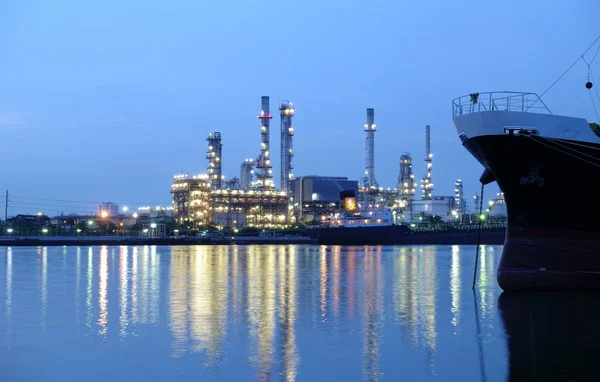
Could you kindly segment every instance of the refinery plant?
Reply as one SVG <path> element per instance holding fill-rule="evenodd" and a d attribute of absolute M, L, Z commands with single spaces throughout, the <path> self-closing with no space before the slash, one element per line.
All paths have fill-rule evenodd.
<path fill-rule="evenodd" d="M 260 130 L 260 149 L 255 159 L 242 159 L 239 176 L 227 180 L 223 174 L 223 138 L 220 132 L 209 133 L 207 137 L 207 164 L 206 173 L 197 175 L 179 174 L 174 176 L 171 191 L 173 202 L 173 215 L 177 222 L 194 230 L 211 225 L 221 229 L 227 228 L 235 231 L 245 227 L 266 228 L 286 228 L 302 224 L 314 224 L 319 222 L 321 217 L 343 210 L 341 195 L 354 195 L 358 208 L 385 206 L 391 210 L 393 224 L 410 224 L 414 222 L 430 221 L 432 217 L 448 222 L 462 222 L 472 220 L 463 193 L 462 179 L 456 179 L 455 194 L 451 196 L 434 195 L 433 171 L 433 154 L 431 148 L 431 125 L 425 126 L 425 171 L 420 182 L 420 200 L 415 199 L 417 184 L 413 170 L 413 157 L 407 152 L 400 154 L 398 183 L 396 187 L 384 188 L 377 181 L 375 175 L 375 137 L 376 129 L 374 108 L 367 108 L 364 129 L 366 136 L 364 177 L 358 180 L 350 180 L 344 177 L 310 175 L 295 177 L 293 173 L 294 151 L 293 147 L 295 106 L 290 101 L 282 101 L 279 106 L 280 122 L 280 189 L 276 189 L 273 177 L 273 164 L 271 156 L 270 131 L 272 116 L 270 112 L 270 101 L 268 96 L 262 96 L 261 108 L 257 116 Z M 486 213 L 490 216 L 505 216 L 507 211 L 501 194 L 487 205 Z"/>

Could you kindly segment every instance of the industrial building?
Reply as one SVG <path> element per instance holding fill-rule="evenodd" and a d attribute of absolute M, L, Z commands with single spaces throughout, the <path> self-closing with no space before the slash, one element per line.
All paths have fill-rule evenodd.
<path fill-rule="evenodd" d="M 504 193 L 501 192 L 495 195 L 497 197 L 489 201 L 485 212 L 490 218 L 495 219 L 505 219 L 507 216 L 506 202 L 504 197 Z"/>
<path fill-rule="evenodd" d="M 248 227 L 283 228 L 294 222 L 292 214 L 289 195 L 293 179 L 292 168 L 293 149 L 292 140 L 294 133 L 292 122 L 295 108 L 291 102 L 285 101 L 280 105 L 282 149 L 281 190 L 276 190 L 273 180 L 270 146 L 270 121 L 272 117 L 270 113 L 269 97 L 264 95 L 261 99 L 261 108 L 258 118 L 260 122 L 260 153 L 256 160 L 245 159 L 240 166 L 240 176 L 225 180 L 222 169 L 222 136 L 220 132 L 210 133 L 207 138 L 208 149 L 206 157 L 208 161 L 207 174 L 194 176 L 178 175 L 174 176 L 171 191 L 173 199 L 173 215 L 180 224 L 187 222 L 196 229 L 210 225 L 214 225 L 220 228 L 239 228 Z"/>
<path fill-rule="evenodd" d="M 414 197 L 416 190 L 416 186 L 412 169 L 412 158 L 410 153 L 404 153 L 400 158 L 400 168 L 398 180 L 399 200 L 398 204 L 400 208 L 405 209 L 409 208 L 412 201 Z"/>
<path fill-rule="evenodd" d="M 223 174 L 223 145 L 221 132 L 209 133 L 206 139 L 208 146 L 206 157 L 208 161 L 207 174 L 198 176 L 178 175 L 174 177 L 171 191 L 173 198 L 173 214 L 179 223 L 187 222 L 197 228 L 212 225 L 223 228 L 263 227 L 276 228 L 286 227 L 296 222 L 310 223 L 315 217 L 342 210 L 340 194 L 355 194 L 360 205 L 386 205 L 392 209 L 395 223 L 426 221 L 440 218 L 445 221 L 452 221 L 468 213 L 461 179 L 456 180 L 454 196 L 435 196 L 432 176 L 433 156 L 431 149 L 431 125 L 425 125 L 425 158 L 426 170 L 421 179 L 421 200 L 415 200 L 417 184 L 413 170 L 413 157 L 407 152 L 400 156 L 398 182 L 395 188 L 384 188 L 376 181 L 375 154 L 375 132 L 377 131 L 374 108 L 366 108 L 366 123 L 362 126 L 366 135 L 364 177 L 357 182 L 344 177 L 306 176 L 295 177 L 293 171 L 294 151 L 293 147 L 295 107 L 291 101 L 282 101 L 278 108 L 280 116 L 280 154 L 279 190 L 275 187 L 271 154 L 270 129 L 271 120 L 269 96 L 261 96 L 261 110 L 257 115 L 260 125 L 260 151 L 256 159 L 243 159 L 239 168 L 239 176 L 226 180 Z M 489 213 L 501 216 L 503 203 L 500 198 L 489 205 Z"/>
<path fill-rule="evenodd" d="M 245 190 L 239 189 L 222 189 L 220 190 L 211 190 L 209 198 L 209 207 L 211 223 L 219 227 L 223 227 L 240 228 L 245 227 L 284 228 L 290 223 L 289 218 L 289 197 L 285 191 L 249 189 Z"/>
<path fill-rule="evenodd" d="M 116 204 L 112 202 L 102 202 L 98 208 L 98 216 L 115 216 L 119 214 L 119 206 Z"/>
<path fill-rule="evenodd" d="M 173 199 L 173 215 L 179 224 L 190 224 L 193 228 L 197 228 L 208 225 L 211 221 L 209 213 L 209 196 L 211 183 L 208 175 L 204 175 L 190 176 L 186 174 L 182 174 L 173 176 L 173 183 L 171 187 L 171 192 Z"/>
<path fill-rule="evenodd" d="M 292 190 L 292 197 L 294 214 L 297 220 L 301 222 L 310 222 L 316 216 L 335 211 L 341 209 L 340 204 L 341 200 L 340 195 L 343 191 L 352 191 L 357 196 L 359 190 L 358 181 L 350 180 L 346 177 L 301 176 L 294 180 Z"/>

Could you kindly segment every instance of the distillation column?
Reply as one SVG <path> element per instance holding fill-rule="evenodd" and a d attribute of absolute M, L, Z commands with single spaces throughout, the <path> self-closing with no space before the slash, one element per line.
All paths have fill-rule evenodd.
<path fill-rule="evenodd" d="M 240 170 L 240 189 L 247 189 L 251 188 L 254 171 L 253 168 L 255 163 L 251 159 L 247 159 L 242 162 Z"/>
<path fill-rule="evenodd" d="M 261 96 L 261 105 L 262 107 L 260 113 L 257 118 L 261 121 L 261 152 L 256 162 L 257 174 L 257 188 L 261 190 L 274 190 L 274 184 L 272 178 L 272 165 L 270 159 L 270 154 L 269 139 L 270 133 L 269 128 L 271 116 L 269 109 L 269 96 Z"/>
<path fill-rule="evenodd" d="M 410 153 L 406 153 L 401 156 L 400 161 L 400 173 L 398 179 L 398 190 L 400 190 L 400 199 L 405 202 L 401 206 L 406 208 L 413 199 L 415 194 L 416 188 L 414 177 L 412 170 L 412 158 Z"/>
<path fill-rule="evenodd" d="M 209 160 L 208 167 L 208 172 L 210 184 L 211 189 L 220 189 L 222 184 L 222 146 L 221 133 L 219 132 L 209 133 L 207 138 L 208 146 L 207 156 L 205 157 Z"/>
<path fill-rule="evenodd" d="M 455 183 L 455 203 L 456 209 L 455 207 L 456 212 L 461 214 L 466 212 L 466 200 L 464 199 L 463 188 L 463 184 L 462 179 L 457 179 Z"/>
<path fill-rule="evenodd" d="M 379 187 L 375 179 L 375 141 L 374 143 L 375 136 L 376 126 L 374 122 L 374 108 L 367 108 L 367 123 L 363 126 L 366 133 L 366 160 L 365 173 L 366 183 L 365 187 L 371 188 L 372 187 Z"/>
<path fill-rule="evenodd" d="M 287 193 L 291 193 L 291 184 L 294 178 L 292 173 L 293 165 L 292 158 L 293 160 L 293 139 L 294 131 L 292 123 L 293 115 L 294 117 L 295 108 L 291 102 L 283 101 L 280 107 L 281 125 L 281 179 L 280 177 L 281 185 L 281 190 Z"/>
<path fill-rule="evenodd" d="M 422 195 L 422 200 L 431 200 L 432 196 L 433 186 L 431 174 L 432 168 L 432 160 L 433 154 L 431 153 L 430 136 L 430 125 L 426 125 L 426 139 L 425 143 L 426 153 L 425 157 L 426 167 L 426 172 L 423 177 L 421 181 Z"/>

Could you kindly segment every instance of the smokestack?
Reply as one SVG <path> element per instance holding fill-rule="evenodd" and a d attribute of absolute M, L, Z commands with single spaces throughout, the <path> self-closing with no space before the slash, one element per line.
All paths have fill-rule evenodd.
<path fill-rule="evenodd" d="M 270 158 L 270 147 L 269 140 L 270 134 L 269 127 L 271 117 L 269 107 L 269 96 L 261 96 L 261 111 L 257 118 L 261 121 L 261 151 L 259 156 L 257 159 L 256 167 L 258 170 L 257 179 L 257 187 L 263 190 L 267 189 L 271 190 L 275 187 L 272 178 L 272 166 Z"/>
<path fill-rule="evenodd" d="M 374 140 L 376 128 L 374 121 L 374 108 L 367 108 L 367 123 L 363 126 L 366 133 L 366 164 L 365 169 L 366 187 L 377 187 L 378 185 L 375 179 L 375 145 Z"/>
<path fill-rule="evenodd" d="M 431 153 L 430 138 L 430 125 L 426 125 L 425 132 L 426 133 L 425 146 L 426 155 L 425 156 L 426 168 L 426 172 L 423 176 L 421 181 L 422 193 L 422 200 L 431 200 L 432 196 L 433 186 L 431 174 L 432 170 L 432 160 L 433 154 Z"/>

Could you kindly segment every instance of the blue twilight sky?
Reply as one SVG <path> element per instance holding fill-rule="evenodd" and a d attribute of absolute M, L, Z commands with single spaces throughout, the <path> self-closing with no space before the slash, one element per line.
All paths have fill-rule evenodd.
<path fill-rule="evenodd" d="M 599 0 L 474 2 L 470 1 L 282 1 L 120 0 L 86 1 L 75 0 L 0 0 L 0 123 L 1 143 L 0 190 L 8 189 L 15 198 L 9 213 L 95 210 L 95 205 L 45 201 L 24 198 L 41 198 L 84 201 L 108 200 L 127 204 L 169 204 L 171 177 L 178 172 L 205 173 L 206 134 L 218 130 L 224 135 L 224 174 L 238 177 L 241 160 L 258 156 L 260 137 L 257 115 L 262 95 L 270 95 L 272 111 L 282 99 L 295 103 L 295 175 L 339 175 L 356 179 L 364 172 L 365 108 L 375 107 L 376 137 L 376 179 L 386 187 L 397 184 L 400 154 L 411 152 L 417 179 L 424 173 L 424 125 L 431 124 L 432 136 L 434 194 L 453 194 L 455 178 L 463 178 L 469 199 L 479 188 L 477 180 L 483 168 L 463 149 L 451 123 L 451 99 L 476 91 L 510 90 L 542 92 L 599 36 Z M 581 61 L 544 98 L 552 112 L 596 119 L 585 85 L 588 70 Z M 275 180 L 279 184 L 279 120 L 275 116 L 271 135 Z M 594 64 L 600 76 L 600 57 Z"/>

